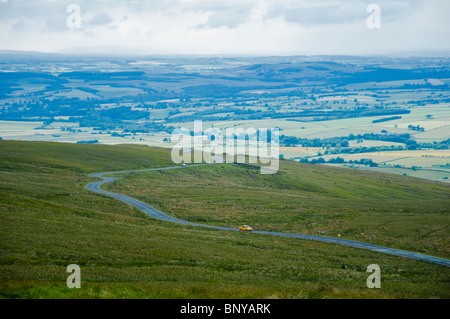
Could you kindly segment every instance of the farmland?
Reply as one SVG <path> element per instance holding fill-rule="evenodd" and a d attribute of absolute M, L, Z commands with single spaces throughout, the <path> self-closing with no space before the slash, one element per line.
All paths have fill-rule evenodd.
<path fill-rule="evenodd" d="M 279 127 L 281 130 L 280 134 L 309 138 L 323 138 L 337 136 L 347 136 L 351 134 L 380 133 L 383 129 L 395 134 L 408 133 L 412 132 L 407 129 L 408 125 L 415 125 L 419 124 L 426 127 L 426 132 L 431 131 L 426 136 L 432 136 L 431 140 L 442 140 L 450 138 L 450 104 L 445 104 L 441 105 L 430 105 L 422 107 L 415 107 L 411 109 L 411 114 L 403 115 L 401 120 L 373 124 L 372 121 L 382 117 L 369 117 L 312 122 L 294 121 L 280 119 L 264 120 L 234 121 L 218 121 L 210 123 L 216 127 L 223 129 L 229 127 L 240 127 L 244 128 L 253 127 L 261 127 L 268 128 Z M 428 140 L 424 137 L 424 132 L 413 133 L 413 136 L 419 140 Z M 187 128 L 192 128 L 192 123 L 176 123 Z M 433 114 L 433 118 L 427 119 L 426 114 Z"/>
<path fill-rule="evenodd" d="M 435 180 L 444 182 L 448 182 L 450 175 L 450 150 L 406 150 L 402 151 L 388 151 L 338 155 L 348 164 L 339 164 L 339 166 L 344 166 L 354 168 L 359 168 L 391 173 L 396 173 Z M 370 160 L 378 164 L 376 168 L 359 165 L 354 161 L 360 161 L 364 159 Z M 320 156 L 326 161 L 337 157 L 333 155 Z"/>
<path fill-rule="evenodd" d="M 126 57 L 107 58 L 54 55 L 54 62 L 31 55 L 27 63 L 7 52 L 0 52 L 0 56 L 4 59 L 0 73 L 0 138 L 7 140 L 52 141 L 75 143 L 119 144 L 126 143 L 172 148 L 171 134 L 178 126 L 193 131 L 195 121 L 201 120 L 204 129 L 212 127 L 223 130 L 229 128 L 278 128 L 280 135 L 280 153 L 283 158 L 311 162 L 319 158 L 370 159 L 379 165 L 377 171 L 384 168 L 391 172 L 400 172 L 415 167 L 419 169 L 409 175 L 445 181 L 445 159 L 436 160 L 423 156 L 410 156 L 400 152 L 407 151 L 448 150 L 450 146 L 450 78 L 449 59 L 444 57 L 412 58 L 322 56 L 268 57 Z M 391 158 L 388 154 L 393 151 L 397 152 Z"/>

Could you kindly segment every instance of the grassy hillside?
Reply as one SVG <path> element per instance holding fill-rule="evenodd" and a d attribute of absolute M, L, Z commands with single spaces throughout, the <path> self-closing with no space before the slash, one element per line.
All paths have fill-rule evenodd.
<path fill-rule="evenodd" d="M 402 176 L 357 171 L 343 168 L 333 168 L 282 160 L 279 172 L 274 175 L 261 175 L 258 169 L 229 164 L 213 165 L 178 171 L 159 171 L 129 174 L 112 184 L 104 185 L 116 192 L 129 194 L 182 219 L 196 222 L 237 227 L 241 224 L 248 224 L 259 230 L 280 231 L 308 234 L 318 234 L 319 230 L 328 236 L 352 239 L 449 258 L 450 254 L 448 236 L 450 229 L 449 217 L 450 209 L 450 186 Z"/>
<path fill-rule="evenodd" d="M 171 166 L 169 150 L 150 148 L 142 146 L 113 146 L 0 141 L 0 298 L 96 297 L 101 298 L 241 297 L 246 298 L 448 298 L 450 271 L 447 267 L 337 245 L 245 233 L 212 230 L 171 224 L 152 219 L 122 202 L 86 191 L 83 186 L 91 180 L 86 174 L 96 171 Z M 214 223 L 236 225 L 245 220 L 261 229 L 314 232 L 313 221 L 322 229 L 331 233 L 332 224 L 355 225 L 363 221 L 362 215 L 372 214 L 374 224 L 380 223 L 396 231 L 393 239 L 402 239 L 402 245 L 414 245 L 414 238 L 420 239 L 417 247 L 433 254 L 445 256 L 445 237 L 425 223 L 428 218 L 414 219 L 409 216 L 428 214 L 433 226 L 448 227 L 448 187 L 413 179 L 311 166 L 296 166 L 284 161 L 280 174 L 275 176 L 262 176 L 252 169 L 233 165 L 216 165 L 168 172 L 130 174 L 111 186 L 161 205 L 164 210 L 189 219 Z M 366 287 L 366 266 L 378 263 L 382 271 L 382 288 L 373 290 Z M 68 289 L 66 267 L 73 263 L 81 265 L 82 289 Z M 388 204 L 381 204 L 393 200 L 391 216 L 397 221 L 392 225 L 382 218 Z M 422 233 L 403 232 L 411 227 L 427 230 Z M 402 187 L 379 186 L 379 180 L 386 181 Z M 300 218 L 293 213 L 299 207 L 308 214 Z M 419 206 L 418 196 L 423 196 L 424 204 Z M 434 244 L 425 245 L 426 238 Z M 352 237 L 351 231 L 342 235 Z M 288 218 L 282 219 L 282 210 Z"/>
<path fill-rule="evenodd" d="M 163 166 L 173 164 L 170 159 L 170 154 L 167 149 L 153 147 L 151 149 L 145 146 L 133 144 L 126 144 L 117 146 L 80 144 L 75 145 L 71 144 L 48 142 L 2 141 L 1 141 L 0 148 L 2 170 L 7 170 L 11 168 L 23 170 L 29 170 L 34 172 L 50 168 L 63 169 L 81 173 L 95 172 L 107 170 L 136 169 Z"/>

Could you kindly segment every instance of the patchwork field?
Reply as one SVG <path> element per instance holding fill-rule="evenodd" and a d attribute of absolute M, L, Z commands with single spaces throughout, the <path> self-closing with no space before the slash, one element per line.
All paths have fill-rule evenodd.
<path fill-rule="evenodd" d="M 362 159 L 369 159 L 378 164 L 378 167 L 371 167 L 352 163 L 348 164 L 332 164 L 332 166 L 343 166 L 347 167 L 388 173 L 399 174 L 449 183 L 450 174 L 450 150 L 405 150 L 401 151 L 388 151 L 350 154 L 325 155 L 320 157 L 327 161 L 333 158 L 339 157 L 344 159 L 345 162 L 354 161 L 359 161 Z M 318 157 L 311 157 L 314 158 L 320 158 Z"/>
<path fill-rule="evenodd" d="M 445 165 L 450 162 L 450 150 L 404 150 L 400 151 L 392 151 L 372 152 L 352 154 L 337 154 L 320 156 L 327 160 L 338 156 L 345 159 L 345 161 L 365 159 L 371 159 L 377 163 L 395 166 L 396 165 L 402 165 L 406 167 L 416 166 L 425 167 L 431 167 L 439 165 Z"/>
<path fill-rule="evenodd" d="M 379 116 L 308 122 L 294 121 L 283 119 L 247 120 L 237 121 L 215 121 L 207 122 L 207 118 L 204 119 L 203 126 L 205 130 L 213 125 L 218 129 L 224 129 L 234 127 L 240 127 L 244 129 L 251 127 L 256 128 L 280 128 L 280 134 L 305 138 L 325 138 L 337 136 L 347 136 L 351 134 L 379 133 L 383 130 L 393 133 L 409 133 L 419 142 L 426 142 L 438 140 L 444 140 L 450 138 L 450 106 L 446 104 L 419 106 L 410 108 L 411 114 L 402 114 L 402 119 L 377 123 L 371 122 L 386 116 Z M 425 128 L 425 132 L 413 131 L 408 129 L 408 125 L 419 125 Z M 179 122 L 171 125 L 184 127 L 188 129 L 193 129 L 193 122 L 183 123 Z M 427 115 L 433 116 L 427 119 Z"/>

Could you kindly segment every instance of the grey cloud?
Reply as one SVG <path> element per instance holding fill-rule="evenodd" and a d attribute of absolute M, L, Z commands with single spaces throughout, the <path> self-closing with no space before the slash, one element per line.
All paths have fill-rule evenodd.
<path fill-rule="evenodd" d="M 361 5 L 360 8 L 363 10 L 359 10 L 362 14 L 355 14 L 358 10 L 347 11 L 342 9 L 342 7 L 338 5 L 331 5 L 327 6 L 312 7 L 300 8 L 296 8 L 276 7 L 271 9 L 265 16 L 266 19 L 282 16 L 287 22 L 296 23 L 306 26 L 320 24 L 331 24 L 347 22 L 352 22 L 356 19 L 360 18 L 366 13 Z"/>
<path fill-rule="evenodd" d="M 309 1 L 311 2 L 302 2 L 301 6 L 291 7 L 284 6 L 277 4 L 270 6 L 264 18 L 269 19 L 279 17 L 283 17 L 287 22 L 300 24 L 306 26 L 336 24 L 353 23 L 357 21 L 364 21 L 369 14 L 366 11 L 367 6 L 372 3 L 376 3 L 380 6 L 382 14 L 382 19 L 387 22 L 402 18 L 421 8 L 425 0 L 418 0 L 402 1 L 394 0 L 370 1 L 351 0 L 338 3 L 325 1 L 319 2 Z"/>
<path fill-rule="evenodd" d="M 19 32 L 25 30 L 29 27 L 25 21 L 23 20 L 25 19 L 21 19 L 12 26 L 12 30 Z"/>
<path fill-rule="evenodd" d="M 80 6 L 81 15 L 83 23 L 94 26 L 109 24 L 112 20 L 108 13 L 104 11 L 105 8 L 114 7 L 117 2 L 108 1 L 66 0 L 61 1 L 49 2 L 41 0 L 35 1 L 11 0 L 7 2 L 0 2 L 0 18 L 2 22 L 6 22 L 10 21 L 14 31 L 23 33 L 35 31 L 40 27 L 42 32 L 64 32 L 69 31 L 66 23 L 67 19 L 71 13 L 66 11 L 69 4 L 76 4 Z M 85 22 L 86 13 L 90 13 L 90 19 Z"/>
<path fill-rule="evenodd" d="M 77 39 L 83 36 L 93 45 L 97 42 L 116 44 L 118 41 L 115 32 L 122 22 L 128 19 L 128 26 L 139 28 L 153 13 L 159 24 L 149 20 L 145 25 L 150 27 L 145 36 L 163 39 L 168 51 L 178 53 L 185 49 L 197 52 L 203 50 L 208 51 L 210 47 L 225 48 L 230 51 L 243 52 L 247 43 L 251 50 L 267 50 L 269 40 L 278 45 L 280 53 L 284 50 L 303 52 L 308 49 L 312 52 L 323 52 L 327 53 L 346 52 L 361 48 L 359 42 L 370 37 L 370 41 L 378 40 L 380 51 L 387 50 L 391 51 L 423 47 L 437 49 L 448 48 L 448 34 L 450 26 L 447 16 L 450 8 L 450 1 L 439 0 L 266 0 L 262 3 L 257 0 L 111 0 L 60 0 L 56 1 L 36 0 L 9 0 L 5 2 L 0 1 L 0 24 L 3 29 L 0 33 L 1 50 L 17 46 L 42 49 L 42 39 L 47 39 L 49 48 L 56 49 L 71 45 L 58 39 L 69 39 L 72 32 L 77 32 Z M 382 29 L 370 33 L 367 28 L 359 28 L 360 32 L 348 32 L 363 24 L 369 15 L 366 10 L 367 6 L 373 2 L 381 6 Z M 78 4 L 81 9 L 82 28 L 70 31 L 65 23 L 69 15 L 66 11 L 68 4 Z M 140 37 L 131 35 L 119 40 L 128 45 L 146 48 L 146 41 L 142 41 Z M 251 36 L 259 26 L 262 31 L 273 30 L 267 37 L 267 41 Z M 285 33 L 301 37 L 301 44 L 292 41 L 283 37 Z M 181 34 L 188 30 L 185 40 L 171 37 L 178 29 Z M 172 24 L 185 18 L 190 23 L 180 23 L 180 27 Z M 211 33 L 198 32 L 198 29 L 210 29 Z M 222 42 L 221 35 L 232 35 Z M 216 46 L 210 46 L 207 42 L 217 41 Z M 262 21 L 259 16 L 267 8 Z M 279 19 L 285 21 L 275 21 L 271 19 Z M 208 38 L 211 34 L 216 38 Z"/>
<path fill-rule="evenodd" d="M 214 12 L 210 15 L 206 23 L 197 25 L 198 28 L 216 28 L 225 27 L 233 29 L 244 23 L 249 20 L 248 19 L 251 11 L 251 7 L 242 7 L 238 8 L 216 8 Z"/>
<path fill-rule="evenodd" d="M 110 23 L 113 21 L 111 17 L 105 12 L 100 12 L 102 13 L 97 13 L 92 19 L 88 21 L 88 24 L 93 25 L 105 25 Z"/>
<path fill-rule="evenodd" d="M 113 21 L 110 15 L 111 10 L 123 10 L 124 15 L 136 13 L 139 14 L 147 12 L 161 12 L 165 11 L 169 14 L 174 8 L 182 7 L 179 0 L 148 0 L 144 1 L 128 0 L 105 0 L 101 1 L 81 0 L 64 0 L 56 1 L 34 0 L 10 0 L 6 2 L 0 2 L 0 19 L 2 22 L 15 21 L 10 24 L 16 24 L 18 19 L 23 19 L 28 23 L 20 25 L 22 31 L 25 31 L 27 25 L 34 29 L 40 25 L 45 26 L 43 31 L 56 32 L 62 32 L 67 31 L 66 20 L 70 13 L 66 12 L 67 6 L 74 3 L 80 6 L 83 23 L 87 25 L 96 26 L 109 24 Z"/>

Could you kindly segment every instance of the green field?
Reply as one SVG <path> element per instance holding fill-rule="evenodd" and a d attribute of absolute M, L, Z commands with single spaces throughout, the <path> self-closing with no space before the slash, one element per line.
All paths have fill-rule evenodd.
<path fill-rule="evenodd" d="M 267 231 L 282 231 L 314 235 L 323 230 L 327 236 L 336 237 L 340 235 L 346 238 L 369 242 L 369 235 L 373 243 L 450 258 L 446 236 L 450 230 L 449 217 L 450 187 L 422 180 L 388 175 L 285 161 L 281 161 L 279 173 L 272 175 L 261 175 L 258 170 L 236 165 L 224 164 L 179 171 L 159 171 L 129 174 L 125 177 L 104 187 L 115 192 L 122 193 L 135 197 L 177 217 L 188 221 L 235 227 L 244 224 L 252 225 L 255 229 Z"/>
<path fill-rule="evenodd" d="M 135 145 L 85 145 L 39 142 L 0 141 L 0 297 L 7 298 L 289 298 L 449 298 L 450 271 L 447 267 L 338 245 L 246 233 L 213 230 L 158 221 L 117 200 L 85 190 L 84 185 L 93 180 L 86 176 L 91 172 L 171 166 L 169 150 Z M 216 165 L 162 172 L 127 174 L 110 187 L 144 200 L 168 213 L 190 220 L 234 226 L 245 222 L 259 229 L 312 233 L 321 228 L 328 235 L 367 240 L 361 233 L 370 234 L 372 242 L 448 258 L 448 186 L 406 177 L 339 169 L 282 161 L 280 174 L 270 176 L 259 175 L 257 169 L 230 164 Z M 81 266 L 82 289 L 66 288 L 66 266 L 74 263 Z M 366 266 L 379 263 L 382 273 L 382 289 L 368 289 Z"/>

